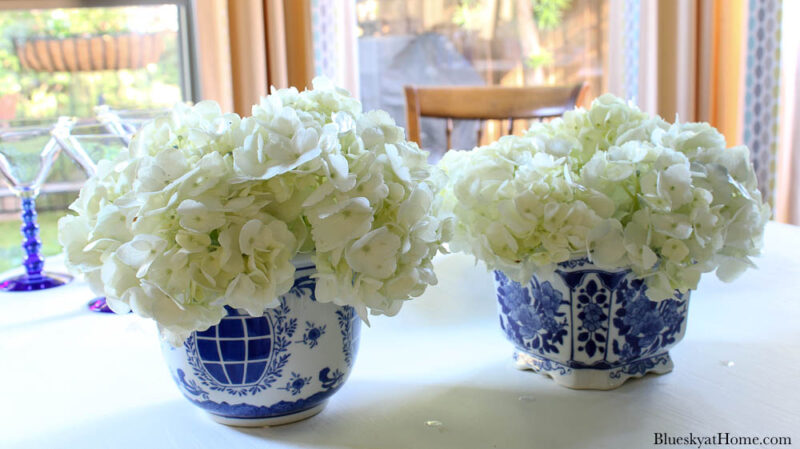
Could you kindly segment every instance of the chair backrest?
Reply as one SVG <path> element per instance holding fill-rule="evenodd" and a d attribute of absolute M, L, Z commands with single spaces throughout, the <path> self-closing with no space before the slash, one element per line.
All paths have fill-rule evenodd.
<path fill-rule="evenodd" d="M 581 102 L 588 89 L 588 84 L 580 83 L 574 85 L 562 86 L 509 87 L 505 86 L 405 86 L 406 108 L 406 127 L 409 139 L 422 146 L 420 135 L 420 118 L 425 117 L 446 118 L 447 149 L 451 149 L 451 137 L 453 126 L 452 119 L 509 120 L 508 133 L 512 133 L 514 120 L 521 119 L 541 120 L 560 116 Z M 478 130 L 478 143 L 480 143 L 482 126 Z"/>

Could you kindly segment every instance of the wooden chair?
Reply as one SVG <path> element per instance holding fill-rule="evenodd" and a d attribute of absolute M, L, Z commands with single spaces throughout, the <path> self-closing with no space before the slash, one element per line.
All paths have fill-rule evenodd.
<path fill-rule="evenodd" d="M 453 119 L 508 120 L 508 134 L 512 133 L 514 120 L 525 119 L 543 120 L 560 116 L 580 104 L 588 89 L 587 82 L 569 86 L 551 86 L 517 87 L 495 86 L 490 87 L 476 86 L 405 86 L 406 108 L 406 128 L 409 139 L 422 146 L 420 135 L 420 118 L 424 117 L 447 118 L 446 128 L 447 149 L 451 149 L 451 138 L 453 127 Z M 482 135 L 482 126 L 479 126 L 477 140 L 479 145 Z"/>

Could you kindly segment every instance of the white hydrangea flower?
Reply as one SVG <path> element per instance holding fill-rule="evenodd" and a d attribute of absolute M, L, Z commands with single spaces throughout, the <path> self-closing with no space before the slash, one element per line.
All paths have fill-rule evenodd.
<path fill-rule="evenodd" d="M 291 261 L 298 253 L 312 253 L 318 270 L 316 300 L 354 306 L 365 320 L 368 312 L 396 314 L 404 301 L 423 293 L 427 286 L 437 283 L 430 261 L 450 234 L 451 219 L 437 217 L 427 153 L 405 140 L 403 132 L 384 111 L 362 112 L 360 103 L 328 81 L 316 79 L 313 90 L 275 89 L 252 109 L 251 117 L 223 114 L 216 103 L 178 104 L 170 113 L 147 124 L 135 136 L 128 151 L 113 162 L 101 161 L 96 174 L 88 180 L 71 208 L 77 214 L 61 219 L 59 233 L 70 268 L 84 273 L 96 294 L 105 295 L 114 311 L 131 311 L 157 321 L 164 337 L 177 346 L 193 331 L 205 329 L 219 322 L 227 306 L 242 308 L 257 316 L 291 288 L 295 271 Z"/>
<path fill-rule="evenodd" d="M 771 212 L 762 201 L 747 147 L 726 148 L 725 140 L 715 129 L 704 123 L 670 124 L 658 117 L 651 117 L 614 96 L 604 95 L 595 100 L 589 110 L 578 109 L 548 123 L 535 123 L 524 136 L 509 136 L 470 152 L 449 151 L 439 163 L 444 175 L 438 178 L 439 191 L 435 201 L 442 217 L 452 219 L 455 226 L 450 249 L 470 253 L 493 269 L 499 269 L 517 281 L 526 282 L 534 272 L 543 273 L 555 264 L 573 257 L 586 256 L 605 268 L 629 268 L 646 281 L 653 299 L 671 298 L 675 290 L 684 291 L 695 288 L 702 273 L 716 271 L 721 280 L 731 280 L 752 264 L 750 257 L 759 254 L 764 226 Z"/>
<path fill-rule="evenodd" d="M 357 197 L 331 204 L 327 204 L 311 209 L 308 218 L 312 227 L 312 234 L 318 251 L 330 251 L 341 247 L 343 242 L 352 241 L 367 233 L 371 229 L 374 213 L 368 200 L 363 197 Z"/>

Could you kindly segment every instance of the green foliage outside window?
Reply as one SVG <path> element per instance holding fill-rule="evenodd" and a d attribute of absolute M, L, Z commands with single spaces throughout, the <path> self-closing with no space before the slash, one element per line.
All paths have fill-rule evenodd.
<path fill-rule="evenodd" d="M 557 28 L 561 23 L 563 16 L 563 12 L 570 6 L 571 0 L 531 0 L 534 17 L 536 19 L 537 25 L 541 30 L 547 30 Z"/>
<path fill-rule="evenodd" d="M 37 37 L 63 38 L 71 36 L 110 34 L 118 34 L 131 31 L 139 32 L 158 31 L 130 27 L 130 14 L 136 8 L 120 7 L 116 8 L 85 8 L 46 10 L 16 10 L 0 11 L 0 96 L 16 96 L 16 112 L 13 118 L 42 118 L 63 115 L 90 116 L 95 105 L 105 103 L 117 108 L 149 108 L 167 106 L 181 99 L 179 64 L 176 33 L 166 33 L 165 38 L 165 50 L 159 63 L 137 70 L 100 71 L 92 72 L 37 72 L 23 69 L 15 53 L 14 41 Z"/>

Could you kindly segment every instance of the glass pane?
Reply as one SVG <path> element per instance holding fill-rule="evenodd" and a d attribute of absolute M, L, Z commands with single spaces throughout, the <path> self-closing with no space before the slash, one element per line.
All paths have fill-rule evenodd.
<path fill-rule="evenodd" d="M 114 108 L 138 109 L 169 106 L 181 99 L 180 57 L 178 53 L 178 7 L 174 5 L 0 11 L 0 119 L 50 117 L 60 115 L 91 116 L 96 105 L 107 104 Z"/>
<path fill-rule="evenodd" d="M 33 165 L 37 143 L 26 146 L 16 143 L 8 132 L 52 125 L 60 115 L 80 117 L 73 133 L 91 159 L 112 158 L 122 149 L 119 138 L 110 134 L 106 127 L 98 125 L 95 119 L 98 106 L 104 105 L 117 113 L 132 130 L 153 113 L 140 111 L 160 111 L 184 99 L 182 81 L 179 33 L 179 7 L 173 4 L 95 8 L 0 10 L 0 130 L 10 158 L 25 168 Z M 45 183 L 37 203 L 44 255 L 51 255 L 61 250 L 56 237 L 56 222 L 75 198 L 86 177 L 82 170 L 62 151 Z M 0 185 L 0 271 L 18 266 L 21 259 L 19 225 L 19 202 L 4 182 Z M 49 139 L 49 131 L 40 136 L 40 140 Z"/>
<path fill-rule="evenodd" d="M 563 85 L 586 81 L 590 84 L 589 99 L 598 96 L 605 82 L 604 65 L 607 48 L 608 0 L 357 0 L 356 6 L 361 97 L 366 108 L 386 109 L 400 125 L 405 123 L 403 85 Z M 422 128 L 423 147 L 435 153 L 443 151 L 446 145 L 444 119 L 423 119 Z M 474 122 L 455 122 L 452 145 L 456 148 L 470 148 L 476 144 L 478 123 Z M 489 123 L 482 135 L 484 143 L 498 138 L 507 124 Z"/>

